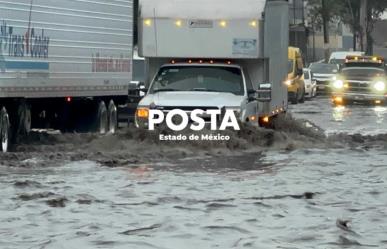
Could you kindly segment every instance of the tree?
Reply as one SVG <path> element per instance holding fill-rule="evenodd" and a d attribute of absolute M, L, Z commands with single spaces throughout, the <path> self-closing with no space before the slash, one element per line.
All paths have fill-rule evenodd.
<path fill-rule="evenodd" d="M 318 27 L 323 25 L 323 19 L 324 15 L 328 22 L 337 20 L 349 26 L 354 35 L 354 50 L 357 50 L 356 38 L 360 38 L 360 49 L 365 50 L 368 54 L 372 54 L 373 50 L 373 40 L 372 33 L 376 23 L 387 8 L 387 1 L 383 0 L 339 0 L 341 1 L 333 0 L 307 0 L 310 11 L 311 20 Z M 362 3 L 361 1 L 367 1 L 366 18 L 365 25 L 362 25 L 360 18 Z M 325 9 L 326 13 L 324 13 L 324 9 L 322 5 L 322 1 L 325 1 Z"/>
<path fill-rule="evenodd" d="M 329 24 L 337 18 L 338 14 L 337 12 L 338 8 L 338 2 L 335 0 L 308 0 L 309 16 L 314 31 L 316 28 L 323 29 L 324 41 L 324 49 L 325 59 L 327 62 L 329 55 Z"/>

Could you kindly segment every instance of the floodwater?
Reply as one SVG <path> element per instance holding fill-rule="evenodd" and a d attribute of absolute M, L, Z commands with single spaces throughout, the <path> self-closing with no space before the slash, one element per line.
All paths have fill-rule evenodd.
<path fill-rule="evenodd" d="M 302 122 L 305 132 L 298 125 L 278 132 L 260 131 L 260 142 L 248 137 L 258 134 L 250 134 L 232 145 L 201 149 L 199 145 L 168 148 L 151 140 L 141 139 L 135 135 L 124 134 L 117 138 L 67 135 L 74 143 L 62 138 L 39 137 L 39 143 L 26 144 L 16 148 L 17 152 L 0 158 L 0 248 L 14 249 L 25 248 L 196 248 L 295 248 L 299 249 L 320 248 L 387 248 L 387 122 L 387 112 L 376 114 L 373 107 L 348 107 L 348 111 L 339 121 L 327 99 L 317 99 L 302 105 L 292 106 L 293 116 L 310 122 Z M 362 116 L 368 117 L 369 123 L 358 121 Z M 319 133 L 330 135 L 327 139 Z"/>

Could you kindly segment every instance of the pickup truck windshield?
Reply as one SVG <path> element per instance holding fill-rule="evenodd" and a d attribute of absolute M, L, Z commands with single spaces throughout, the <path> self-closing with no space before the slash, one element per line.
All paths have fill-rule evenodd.
<path fill-rule="evenodd" d="M 244 95 L 244 87 L 242 74 L 240 69 L 233 67 L 211 66 L 169 66 L 161 68 L 156 77 L 150 90 L 151 93 L 170 91 L 192 91 L 215 92 L 225 92 L 237 95 Z"/>
<path fill-rule="evenodd" d="M 313 73 L 322 74 L 334 74 L 338 72 L 338 68 L 336 64 L 332 64 L 318 63 L 314 63 L 310 65 L 310 69 Z"/>
<path fill-rule="evenodd" d="M 383 69 L 373 68 L 344 68 L 342 71 L 342 75 L 346 76 L 347 77 L 361 76 L 366 77 L 381 77 L 385 76 L 385 72 Z"/>

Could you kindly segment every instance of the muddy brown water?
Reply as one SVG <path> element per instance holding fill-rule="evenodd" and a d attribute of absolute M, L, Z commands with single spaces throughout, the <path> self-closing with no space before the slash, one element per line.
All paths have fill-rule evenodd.
<path fill-rule="evenodd" d="M 228 133 L 233 139 L 227 143 L 160 143 L 156 134 L 147 134 L 128 129 L 112 136 L 99 136 L 91 134 L 71 134 L 59 135 L 43 133 L 35 133 L 14 149 L 13 153 L 0 155 L 0 248 L 249 248 L 386 248 L 387 214 L 385 207 L 387 203 L 387 135 L 382 134 L 338 133 L 327 137 L 326 132 L 310 121 L 292 119 L 288 117 L 276 131 L 245 128 L 241 133 Z"/>

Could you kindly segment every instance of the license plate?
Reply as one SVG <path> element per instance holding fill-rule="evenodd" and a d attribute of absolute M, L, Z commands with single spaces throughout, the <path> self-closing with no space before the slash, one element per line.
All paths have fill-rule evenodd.
<path fill-rule="evenodd" d="M 321 85 L 317 87 L 319 88 L 318 89 L 324 90 L 325 88 L 325 86 Z"/>

